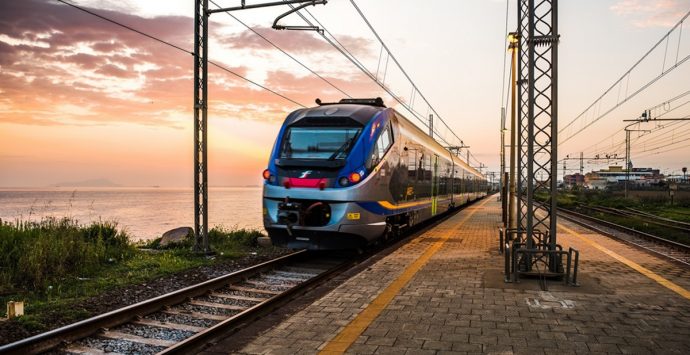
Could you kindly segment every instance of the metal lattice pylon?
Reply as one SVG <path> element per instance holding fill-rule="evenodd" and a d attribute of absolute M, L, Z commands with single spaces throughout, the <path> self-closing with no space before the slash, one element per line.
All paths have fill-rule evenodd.
<path fill-rule="evenodd" d="M 524 233 L 526 247 L 531 250 L 539 245 L 546 246 L 553 251 L 556 247 L 557 142 L 557 47 L 558 43 L 557 24 L 557 0 L 519 0 L 518 13 L 518 31 L 520 38 L 520 48 L 518 64 L 518 198 L 518 226 Z M 555 263 L 540 259 L 550 271 L 556 271 Z M 536 203 L 535 195 L 545 198 L 544 204 Z M 529 261 L 525 266 L 530 270 L 536 261 Z"/>
<path fill-rule="evenodd" d="M 195 65 L 194 72 L 194 166 L 195 232 L 195 243 L 194 248 L 196 252 L 210 253 L 208 237 L 208 222 L 207 209 L 208 193 L 207 156 L 207 102 L 208 98 L 207 87 L 208 65 L 208 0 L 195 0 L 195 44 L 194 61 Z"/>

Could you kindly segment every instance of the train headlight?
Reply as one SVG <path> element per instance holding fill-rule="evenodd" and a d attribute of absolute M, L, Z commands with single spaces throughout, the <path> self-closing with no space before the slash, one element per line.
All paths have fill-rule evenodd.
<path fill-rule="evenodd" d="M 338 181 L 340 186 L 349 186 L 350 182 L 348 178 L 346 177 L 341 177 Z"/>
<path fill-rule="evenodd" d="M 354 172 L 350 174 L 348 178 L 350 182 L 354 184 L 359 182 L 360 180 L 361 182 L 361 176 L 359 173 L 355 172 Z"/>

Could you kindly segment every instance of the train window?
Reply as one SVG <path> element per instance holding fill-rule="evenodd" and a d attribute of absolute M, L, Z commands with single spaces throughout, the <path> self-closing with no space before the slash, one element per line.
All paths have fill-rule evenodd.
<path fill-rule="evenodd" d="M 424 175 L 423 179 L 426 181 L 431 181 L 432 171 L 432 165 L 431 156 L 427 155 L 424 160 Z"/>
<path fill-rule="evenodd" d="M 417 172 L 417 181 L 423 181 L 424 179 L 424 164 L 423 164 L 425 156 L 423 152 L 421 152 L 417 155 L 418 159 L 415 164 Z"/>
<path fill-rule="evenodd" d="M 407 166 L 408 172 L 408 177 L 410 182 L 413 183 L 417 180 L 417 149 L 413 149 L 409 148 L 407 152 L 408 156 Z"/>
<path fill-rule="evenodd" d="M 392 144 L 392 137 L 390 127 L 391 126 L 387 125 L 382 131 L 380 135 L 373 146 L 371 155 L 367 165 L 369 169 L 372 168 L 379 164 L 381 160 L 391 146 Z"/>
<path fill-rule="evenodd" d="M 362 128 L 348 127 L 290 127 L 286 133 L 282 147 L 280 157 L 286 159 L 316 159 L 323 160 L 344 159 L 358 136 Z"/>

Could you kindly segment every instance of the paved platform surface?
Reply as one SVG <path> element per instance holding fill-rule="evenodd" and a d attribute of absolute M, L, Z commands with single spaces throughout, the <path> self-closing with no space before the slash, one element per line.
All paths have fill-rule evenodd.
<path fill-rule="evenodd" d="M 500 203 L 492 197 L 478 202 L 448 219 L 374 264 L 293 316 L 256 337 L 239 352 L 249 354 L 379 353 L 384 354 L 519 353 L 531 354 L 630 353 L 689 354 L 690 347 L 690 270 L 622 243 L 594 233 L 566 221 L 560 221 L 559 243 L 565 247 L 572 246 L 580 250 L 580 287 L 568 287 L 553 283 L 548 283 L 548 291 L 541 291 L 536 280 L 527 280 L 517 284 L 503 283 L 503 259 L 497 252 L 497 228 L 500 224 Z M 228 344 L 220 342 L 209 353 L 223 353 Z"/>

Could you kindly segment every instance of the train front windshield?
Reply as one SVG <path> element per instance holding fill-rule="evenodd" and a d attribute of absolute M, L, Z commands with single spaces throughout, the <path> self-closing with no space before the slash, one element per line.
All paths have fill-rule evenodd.
<path fill-rule="evenodd" d="M 359 127 L 290 127 L 286 133 L 281 150 L 280 158 L 287 159 L 333 160 L 338 159 L 344 159 L 354 144 L 357 137 L 361 130 Z"/>

